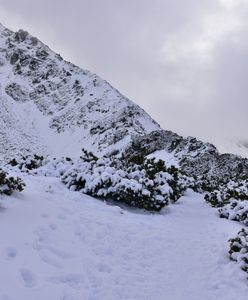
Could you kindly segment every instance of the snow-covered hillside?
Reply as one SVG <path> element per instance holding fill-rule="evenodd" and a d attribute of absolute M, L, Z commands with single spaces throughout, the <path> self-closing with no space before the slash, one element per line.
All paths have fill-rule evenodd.
<path fill-rule="evenodd" d="M 27 187 L 22 194 L 1 198 L 0 237 L 0 300 L 42 300 L 46 299 L 61 300 L 114 300 L 118 299 L 129 300 L 211 300 L 246 300 L 248 292 L 245 273 L 240 271 L 239 266 L 229 260 L 227 253 L 227 240 L 240 229 L 240 224 L 217 218 L 214 210 L 205 203 L 201 195 L 190 192 L 180 199 L 176 204 L 162 210 L 160 214 L 153 215 L 136 211 L 128 211 L 116 206 L 111 206 L 85 195 L 67 190 L 56 178 L 24 176 Z"/>
<path fill-rule="evenodd" d="M 83 70 L 64 60 L 36 38 L 21 30 L 15 33 L 0 25 L 0 104 L 3 108 L 0 112 L 0 119 L 4 124 L 0 132 L 1 141 L 0 148 L 0 153 L 10 156 L 15 152 L 36 151 L 42 152 L 46 151 L 55 155 L 68 154 L 68 155 L 79 154 L 82 147 L 89 148 L 93 146 L 95 151 L 106 152 L 125 147 L 134 134 L 146 134 L 161 127 L 143 110 L 121 94 L 107 82 L 89 71 Z"/>

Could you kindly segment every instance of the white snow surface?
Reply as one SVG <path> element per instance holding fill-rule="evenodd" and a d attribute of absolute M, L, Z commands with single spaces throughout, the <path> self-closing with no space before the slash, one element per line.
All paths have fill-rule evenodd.
<path fill-rule="evenodd" d="M 173 153 L 169 153 L 168 151 L 164 150 L 159 150 L 157 151 L 156 151 L 147 156 L 147 158 L 152 159 L 150 158 L 155 158 L 155 160 L 161 160 L 165 161 L 166 165 L 166 166 L 170 167 L 171 166 L 179 167 L 179 164 L 177 159 Z"/>
<path fill-rule="evenodd" d="M 228 259 L 228 239 L 236 234 L 240 228 L 240 224 L 218 218 L 215 210 L 205 203 L 202 196 L 190 191 L 175 204 L 163 209 L 160 214 L 150 214 L 135 210 L 125 210 L 117 206 L 112 206 L 88 196 L 67 190 L 56 178 L 25 175 L 27 186 L 24 192 L 8 197 L 1 197 L 0 224 L 0 300 L 42 300 L 46 299 L 61 300 L 122 300 L 222 300 L 247 299 L 248 289 L 245 273 L 241 271 L 238 265 Z"/>

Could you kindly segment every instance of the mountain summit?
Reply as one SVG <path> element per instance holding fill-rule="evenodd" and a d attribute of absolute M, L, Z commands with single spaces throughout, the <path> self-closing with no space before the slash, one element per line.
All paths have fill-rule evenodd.
<path fill-rule="evenodd" d="M 0 153 L 9 157 L 17 153 L 36 152 L 57 155 L 78 154 L 82 147 L 92 149 L 96 152 L 104 153 L 116 151 L 126 147 L 133 135 L 142 135 L 147 134 L 154 130 L 160 130 L 160 126 L 142 109 L 124 96 L 107 82 L 89 71 L 80 68 L 68 62 L 64 61 L 60 55 L 55 53 L 47 46 L 24 30 L 13 32 L 0 25 L 0 125 L 2 129 L 0 133 Z"/>

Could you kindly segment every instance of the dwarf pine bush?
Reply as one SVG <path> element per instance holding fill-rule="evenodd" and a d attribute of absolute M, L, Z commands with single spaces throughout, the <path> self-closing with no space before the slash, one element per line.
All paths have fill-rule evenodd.
<path fill-rule="evenodd" d="M 163 207 L 171 202 L 175 202 L 193 182 L 193 180 L 181 174 L 177 168 L 173 167 L 167 168 L 162 160 L 148 159 L 142 156 L 131 157 L 129 158 L 104 157 L 99 159 L 91 153 L 84 150 L 79 160 L 69 167 L 62 177 L 62 181 L 69 189 L 82 192 L 92 196 L 107 200 L 109 199 L 126 203 L 131 206 L 145 209 L 151 211 L 159 211 Z"/>
<path fill-rule="evenodd" d="M 18 191 L 21 192 L 24 188 L 25 185 L 23 181 L 18 177 L 15 178 L 11 176 L 6 172 L 0 169 L 0 194 L 11 195 L 14 191 Z"/>
<path fill-rule="evenodd" d="M 237 179 L 230 179 L 226 182 L 220 181 L 218 185 L 216 185 L 215 189 L 207 194 L 205 196 L 205 200 L 215 207 L 222 207 L 227 204 L 231 202 L 232 199 L 240 200 L 241 201 L 248 200 L 248 180 L 246 179 L 239 179 L 235 178 Z"/>
<path fill-rule="evenodd" d="M 241 269 L 248 273 L 248 229 L 244 228 L 242 228 L 238 233 L 236 237 L 232 239 L 229 240 L 230 245 L 229 250 L 229 256 L 231 260 L 235 261 L 240 265 Z"/>
<path fill-rule="evenodd" d="M 8 164 L 13 167 L 16 168 L 18 168 L 20 171 L 29 173 L 32 170 L 40 168 L 44 163 L 44 157 L 40 155 L 34 154 L 35 155 L 30 155 L 24 156 L 18 159 L 17 158 L 13 158 Z"/>
<path fill-rule="evenodd" d="M 221 218 L 225 218 L 231 220 L 237 221 L 240 222 L 245 225 L 248 226 L 248 201 L 246 200 L 241 201 L 241 200 L 232 199 L 230 203 L 227 204 L 223 207 L 219 209 L 219 215 Z"/>

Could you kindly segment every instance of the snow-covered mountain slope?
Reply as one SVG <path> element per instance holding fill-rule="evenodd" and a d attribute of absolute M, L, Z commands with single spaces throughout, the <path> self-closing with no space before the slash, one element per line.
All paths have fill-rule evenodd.
<path fill-rule="evenodd" d="M 0 95 L 1 117 L 5 124 L 0 133 L 2 142 L 0 146 L 0 153 L 6 153 L 7 147 L 9 157 L 15 151 L 22 151 L 26 149 L 37 150 L 42 153 L 45 149 L 48 153 L 73 155 L 75 153 L 79 153 L 81 148 L 93 148 L 95 152 L 109 152 L 125 146 L 129 142 L 132 135 L 142 135 L 160 129 L 159 125 L 143 110 L 121 94 L 107 82 L 89 71 L 83 70 L 76 66 L 63 60 L 60 55 L 55 53 L 36 38 L 21 30 L 13 32 L 0 25 Z"/>
<path fill-rule="evenodd" d="M 111 206 L 80 193 L 67 190 L 56 178 L 33 176 L 24 177 L 27 186 L 22 194 L 15 194 L 9 198 L 1 196 L 0 241 L 0 300 L 24 299 L 29 300 L 42 300 L 47 299 L 62 300 L 166 300 L 231 300 L 235 299 L 246 300 L 248 292 L 245 273 L 240 271 L 239 266 L 228 259 L 228 239 L 238 232 L 241 224 L 218 218 L 215 214 L 214 210 L 204 203 L 203 196 L 191 192 L 186 195 L 176 204 L 164 209 L 160 214 L 144 214 L 127 211 L 115 206 Z"/>
<path fill-rule="evenodd" d="M 36 153 L 43 152 L 47 153 L 45 148 L 42 144 L 38 132 L 33 128 L 32 123 L 26 122 L 27 118 L 27 115 L 22 113 L 20 109 L 19 112 L 14 105 L 11 105 L 9 101 L 5 97 L 0 96 L 0 161 L 12 157 L 18 153 L 27 153 L 30 151 Z"/>

